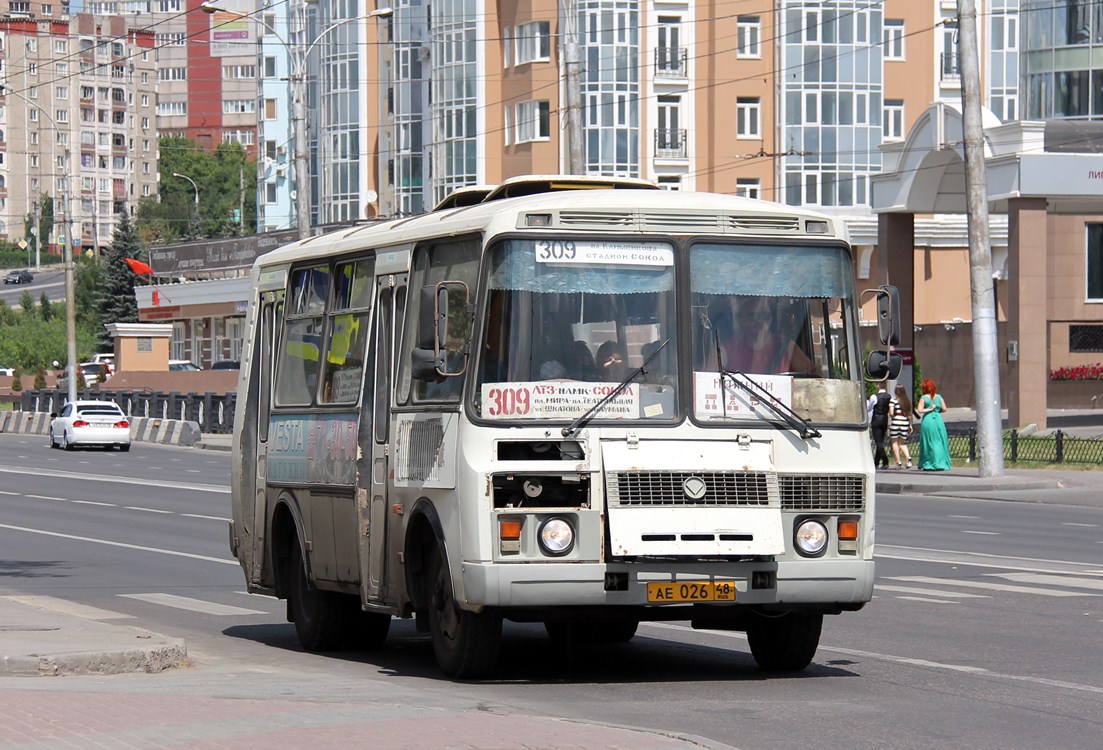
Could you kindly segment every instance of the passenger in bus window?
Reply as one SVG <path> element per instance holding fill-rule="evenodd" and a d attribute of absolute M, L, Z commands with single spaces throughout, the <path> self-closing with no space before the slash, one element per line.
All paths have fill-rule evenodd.
<path fill-rule="evenodd" d="M 769 300 L 763 297 L 743 297 L 737 303 L 731 333 L 723 342 L 724 364 L 728 369 L 741 372 L 767 374 L 794 372 L 809 373 L 814 372 L 814 364 L 804 352 L 790 339 L 779 334 L 776 329 L 776 321 L 773 308 Z"/>
<path fill-rule="evenodd" d="M 599 379 L 593 356 L 588 344 L 580 340 L 575 340 L 570 350 L 571 357 L 568 366 L 569 375 L 573 379 L 583 381 L 595 381 Z"/>
<path fill-rule="evenodd" d="M 622 348 L 616 340 L 607 340 L 598 349 L 595 359 L 599 380 L 619 382 L 624 379 L 627 373 L 626 357 Z"/>

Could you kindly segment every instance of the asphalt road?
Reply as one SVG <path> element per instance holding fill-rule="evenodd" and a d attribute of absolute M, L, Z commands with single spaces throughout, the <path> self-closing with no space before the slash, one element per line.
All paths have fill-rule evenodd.
<path fill-rule="evenodd" d="M 492 680 L 453 684 L 438 677 L 429 642 L 407 622 L 396 622 L 384 652 L 318 656 L 300 651 L 281 602 L 245 594 L 240 570 L 227 551 L 229 454 L 135 443 L 131 453 L 50 451 L 41 437 L 0 435 L 0 592 L 46 596 L 111 612 L 133 624 L 186 640 L 195 668 L 144 678 L 142 690 L 169 690 L 185 682 L 219 695 L 278 696 L 323 700 L 384 680 L 407 700 L 442 703 L 462 697 L 495 707 L 692 734 L 734 747 L 975 748 L 1097 748 L 1103 687 L 1103 515 L 1099 508 L 904 495 L 879 497 L 877 595 L 863 611 L 826 619 L 820 651 L 812 667 L 797 676 L 766 675 L 755 668 L 742 634 L 693 631 L 684 623 L 644 624 L 631 644 L 569 653 L 553 647 L 540 626 L 507 624 L 502 667 Z"/>
<path fill-rule="evenodd" d="M 52 303 L 65 300 L 64 279 L 63 269 L 44 266 L 42 271 L 35 271 L 31 269 L 34 276 L 34 281 L 28 284 L 0 284 L 0 298 L 10 307 L 19 306 L 23 293 L 28 291 L 37 303 L 44 292 Z M 0 276 L 6 276 L 6 272 L 2 272 Z"/>

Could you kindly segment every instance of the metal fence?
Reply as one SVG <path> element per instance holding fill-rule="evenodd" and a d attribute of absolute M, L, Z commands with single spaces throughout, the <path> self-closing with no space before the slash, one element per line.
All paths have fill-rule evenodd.
<path fill-rule="evenodd" d="M 1035 462 L 1051 464 L 1103 464 L 1103 438 L 1085 438 L 1069 436 L 1059 429 L 1050 435 L 1020 435 L 1017 430 L 1011 430 L 1004 435 L 1004 460 L 1011 463 L 1024 462 Z M 977 461 L 977 441 L 975 428 L 964 432 L 949 432 L 950 456 L 955 459 L 967 459 L 972 462 Z M 919 431 L 914 430 L 908 446 L 917 449 Z M 918 452 L 913 451 L 913 458 Z"/>
<path fill-rule="evenodd" d="M 92 391 L 78 392 L 78 399 L 114 401 L 129 417 L 147 417 L 193 421 L 199 424 L 201 432 L 221 434 L 231 433 L 236 405 L 236 393 L 187 393 L 150 391 L 146 390 Z M 30 390 L 22 393 L 22 410 L 51 413 L 59 411 L 67 401 L 67 392 L 59 390 Z"/>

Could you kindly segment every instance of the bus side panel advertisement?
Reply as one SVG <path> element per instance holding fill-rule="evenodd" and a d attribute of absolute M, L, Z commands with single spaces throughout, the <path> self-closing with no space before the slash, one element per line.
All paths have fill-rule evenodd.
<path fill-rule="evenodd" d="M 274 415 L 270 421 L 270 437 L 268 449 L 268 481 L 275 483 L 353 485 L 355 480 L 357 445 L 357 414 L 327 414 L 323 415 Z"/>

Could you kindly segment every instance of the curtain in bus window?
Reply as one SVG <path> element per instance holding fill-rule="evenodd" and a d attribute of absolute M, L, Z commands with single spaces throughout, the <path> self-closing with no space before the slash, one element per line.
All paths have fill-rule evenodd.
<path fill-rule="evenodd" d="M 695 292 L 707 294 L 802 297 L 816 298 L 849 297 L 853 292 L 853 270 L 845 250 L 837 247 L 799 247 L 697 244 L 692 248 L 691 287 Z"/>

